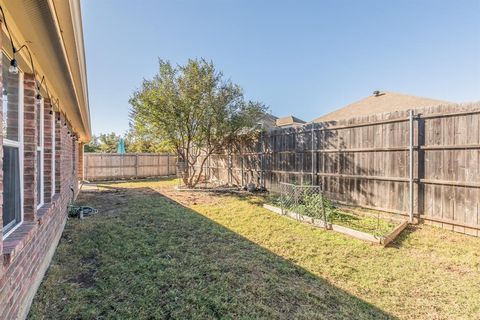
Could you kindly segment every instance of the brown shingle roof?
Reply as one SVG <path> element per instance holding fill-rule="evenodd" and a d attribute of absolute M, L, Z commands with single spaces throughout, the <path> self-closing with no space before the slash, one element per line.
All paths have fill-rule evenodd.
<path fill-rule="evenodd" d="M 402 94 L 391 92 L 380 92 L 379 94 L 373 95 L 339 109 L 313 120 L 313 122 L 322 122 L 327 121 L 340 120 L 358 116 L 365 116 L 380 113 L 398 111 L 446 104 L 450 104 L 450 102 Z"/>
<path fill-rule="evenodd" d="M 303 124 L 306 122 L 294 116 L 287 116 L 285 117 L 284 117 L 276 119 L 276 125 L 280 127 L 283 126 L 292 125 Z"/>

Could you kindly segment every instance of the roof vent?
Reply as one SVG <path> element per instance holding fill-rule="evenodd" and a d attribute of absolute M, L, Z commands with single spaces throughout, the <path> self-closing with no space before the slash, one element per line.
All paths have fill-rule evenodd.
<path fill-rule="evenodd" d="M 379 93 L 381 92 L 377 90 L 373 92 L 373 95 L 378 97 L 378 96 L 382 95 Z"/>

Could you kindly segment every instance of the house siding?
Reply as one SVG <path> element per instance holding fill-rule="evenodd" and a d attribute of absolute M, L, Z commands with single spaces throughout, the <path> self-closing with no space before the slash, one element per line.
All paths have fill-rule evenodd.
<path fill-rule="evenodd" d="M 64 228 L 67 217 L 68 204 L 72 202 L 78 192 L 78 187 L 79 147 L 80 146 L 68 132 L 72 130 L 68 120 L 60 113 L 60 121 L 55 119 L 55 128 L 52 128 L 52 117 L 59 114 L 49 114 L 52 107 L 48 98 L 44 102 L 44 132 L 45 136 L 44 153 L 44 205 L 38 209 L 36 200 L 39 196 L 37 192 L 37 159 L 36 144 L 37 138 L 36 117 L 38 110 L 38 105 L 35 100 L 35 84 L 33 75 L 24 74 L 24 215 L 24 220 L 22 224 L 4 239 L 0 238 L 0 319 L 24 319 L 27 315 L 34 295 L 48 267 Z M 3 179 L 2 162 L 4 157 L 0 157 L 0 219 L 3 214 L 1 206 L 3 202 Z M 55 172 L 52 172 L 52 133 L 55 129 Z M 55 173 L 55 194 L 52 195 L 51 177 Z M 3 149 L 3 138 L 0 132 L 0 156 Z M 0 109 L 0 121 L 4 118 Z"/>

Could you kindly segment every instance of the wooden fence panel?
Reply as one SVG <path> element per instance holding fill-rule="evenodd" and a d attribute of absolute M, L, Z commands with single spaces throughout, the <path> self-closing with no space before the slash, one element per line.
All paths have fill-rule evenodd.
<path fill-rule="evenodd" d="M 176 175 L 176 156 L 168 154 L 125 154 L 93 153 L 84 153 L 84 175 L 85 179 L 90 181 L 141 178 Z"/>
<path fill-rule="evenodd" d="M 260 181 L 263 176 L 265 186 L 272 191 L 277 190 L 280 182 L 321 184 L 327 195 L 340 202 L 403 214 L 408 214 L 410 206 L 409 185 L 410 158 L 409 153 L 410 140 L 409 115 L 408 111 L 401 111 L 338 121 L 314 124 L 314 129 L 310 123 L 302 127 L 274 130 L 263 135 L 254 145 L 244 149 L 240 154 L 234 156 L 239 161 L 216 163 L 216 173 L 228 171 L 236 172 L 238 178 L 233 180 L 242 184 Z M 457 231 L 480 236 L 480 103 L 461 105 L 451 105 L 413 110 L 416 116 L 413 122 L 413 211 L 416 216 L 437 225 Z"/>
<path fill-rule="evenodd" d="M 301 127 L 275 130 L 265 133 L 255 142 L 242 148 L 238 154 L 215 154 L 207 161 L 204 174 L 205 178 L 238 185 L 244 185 L 250 182 L 264 185 L 271 191 L 279 190 L 279 182 L 291 182 L 301 184 L 320 184 L 327 195 L 339 202 L 408 215 L 410 208 L 410 137 L 409 114 L 406 110 L 333 122 L 310 124 Z M 480 103 L 442 106 L 414 110 L 413 131 L 413 211 L 416 216 L 432 224 L 480 237 Z M 101 180 L 171 175 L 176 173 L 175 156 L 163 154 L 85 154 L 85 179 L 90 180 Z"/>

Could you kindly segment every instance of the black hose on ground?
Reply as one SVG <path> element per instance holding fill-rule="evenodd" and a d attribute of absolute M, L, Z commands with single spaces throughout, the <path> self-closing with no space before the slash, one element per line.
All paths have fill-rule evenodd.
<path fill-rule="evenodd" d="M 70 217 L 75 217 L 81 219 L 82 219 L 91 215 L 98 213 L 98 210 L 94 208 L 86 206 L 79 206 L 69 205 L 68 212 Z"/>

